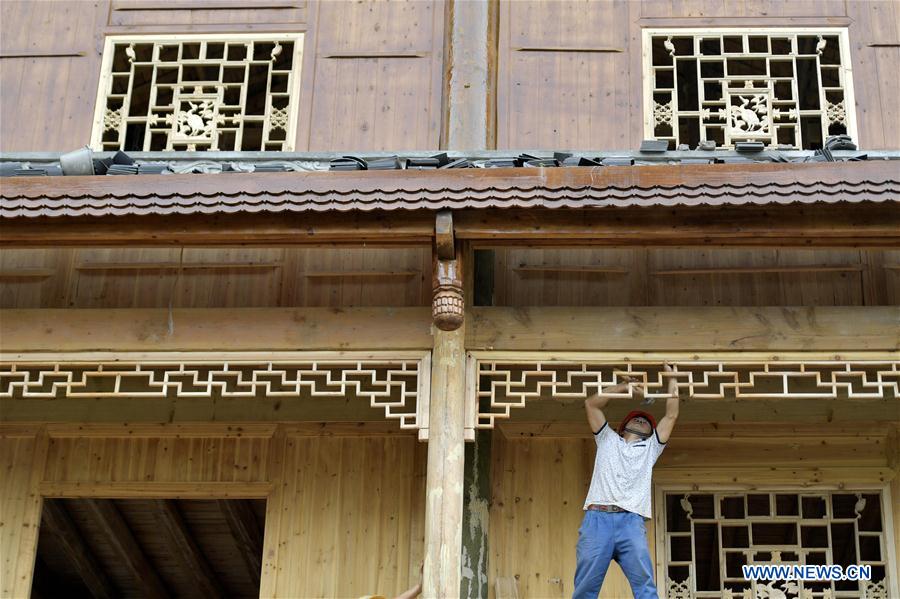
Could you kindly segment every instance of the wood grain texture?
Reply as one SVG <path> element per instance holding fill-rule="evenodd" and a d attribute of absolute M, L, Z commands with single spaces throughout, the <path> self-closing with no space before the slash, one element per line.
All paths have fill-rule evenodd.
<path fill-rule="evenodd" d="M 1 59 L 0 84 L 4 91 L 0 107 L 0 151 L 63 151 L 85 144 L 90 136 L 100 68 L 100 49 L 109 3 L 105 0 L 70 2 L 59 0 L 40 2 L 11 0 L 0 7 L 0 34 L 3 54 L 51 53 L 60 55 Z M 73 51 L 77 56 L 62 56 Z"/>
<path fill-rule="evenodd" d="M 519 596 L 571 597 L 575 566 L 575 550 L 583 503 L 591 477 L 596 446 L 583 422 L 583 438 L 509 437 L 503 434 L 493 434 L 490 551 L 491 597 L 496 597 L 494 582 L 499 579 L 516 579 Z M 852 489 L 853 484 L 884 485 L 893 478 L 886 452 L 886 432 L 861 438 L 853 431 L 813 434 L 798 439 L 795 428 L 767 423 L 768 432 L 761 437 L 735 429 L 733 437 L 696 438 L 688 427 L 677 426 L 654 471 L 654 484 L 728 485 L 745 490 L 768 484 L 783 488 L 815 486 Z M 630 587 L 619 569 L 612 566 L 600 594 L 601 599 L 630 596 Z M 652 525 L 660 515 L 659 506 L 654 506 L 654 518 L 647 525 L 653 563 L 664 548 L 655 545 Z M 777 460 L 771 467 L 759 467 L 760 453 Z M 716 447 L 713 459 L 704 447 Z"/>
<path fill-rule="evenodd" d="M 643 136 L 641 27 L 809 27 L 848 26 L 852 49 L 851 55 L 861 147 L 868 149 L 884 149 L 900 147 L 900 83 L 897 78 L 883 76 L 900 70 L 900 47 L 873 47 L 872 44 L 900 42 L 900 18 L 897 3 L 890 0 L 863 2 L 751 0 L 682 0 L 671 2 L 658 0 L 595 2 L 576 0 L 551 3 L 517 0 L 500 2 L 497 147 L 513 149 L 541 147 L 558 149 L 637 148 Z M 620 52 L 593 53 L 583 51 L 599 48 Z M 547 48 L 540 52 L 521 52 L 522 48 Z"/>
<path fill-rule="evenodd" d="M 424 506 L 424 448 L 413 438 L 313 438 L 288 435 L 277 439 L 273 451 L 280 456 L 273 464 L 272 477 L 278 483 L 267 505 L 266 528 L 261 597 L 340 597 L 377 593 L 389 596 L 396 594 L 418 582 L 422 557 Z"/>
<path fill-rule="evenodd" d="M 896 351 L 900 342 L 900 307 L 889 307 L 751 308 L 655 308 L 651 307 L 611 308 L 472 308 L 467 319 L 469 349 L 568 351 L 612 351 L 628 349 L 634 351 L 830 351 L 877 350 Z"/>
<path fill-rule="evenodd" d="M 38 426 L 29 430 L 0 431 L 0 524 L 0 597 L 29 597 L 41 514 L 42 500 L 38 490 L 47 446 L 46 438 Z"/>
<path fill-rule="evenodd" d="M 432 346 L 430 310 L 426 307 L 382 308 L 240 309 L 232 311 L 176 310 L 170 315 L 166 309 L 138 310 L 8 310 L 0 321 L 0 334 L 3 351 L 69 351 L 110 349 L 115 351 L 140 350 L 194 350 L 226 347 L 231 350 L 322 349 L 366 349 L 389 348 L 427 349 Z"/>
<path fill-rule="evenodd" d="M 315 21 L 311 24 L 316 34 L 306 43 L 309 60 L 305 60 L 302 99 L 301 121 L 296 148 L 303 150 L 345 150 L 349 152 L 408 149 L 434 149 L 439 147 L 442 118 L 444 23 L 444 3 L 435 1 L 385 3 L 367 0 L 363 2 L 317 2 Z"/>

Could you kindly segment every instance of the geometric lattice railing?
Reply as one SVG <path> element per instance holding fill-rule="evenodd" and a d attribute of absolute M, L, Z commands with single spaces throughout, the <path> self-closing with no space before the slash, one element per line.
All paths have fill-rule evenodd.
<path fill-rule="evenodd" d="M 402 429 L 417 429 L 427 427 L 430 368 L 430 354 L 425 352 L 400 354 L 304 353 L 231 354 L 221 352 L 212 354 L 118 354 L 100 357 L 67 355 L 3 357 L 0 361 L 0 398 L 20 399 L 115 398 L 312 398 L 359 399 L 367 401 L 371 407 L 383 409 L 386 418 L 399 420 Z"/>
<path fill-rule="evenodd" d="M 688 358 L 668 357 L 624 359 L 620 356 L 605 358 L 592 356 L 554 359 L 551 354 L 536 360 L 533 353 L 527 359 L 508 356 L 494 356 L 487 352 L 469 357 L 468 413 L 474 415 L 473 428 L 493 428 L 496 419 L 510 418 L 512 408 L 523 408 L 527 402 L 538 400 L 581 400 L 622 382 L 623 374 L 634 379 L 627 390 L 613 397 L 632 398 L 634 387 L 642 387 L 648 402 L 666 397 L 669 376 L 675 378 L 682 395 L 698 400 L 742 399 L 900 399 L 900 360 L 839 360 L 780 358 L 756 359 L 745 357 L 706 359 L 694 356 Z M 663 370 L 663 360 L 672 364 L 674 372 L 670 374 Z"/>

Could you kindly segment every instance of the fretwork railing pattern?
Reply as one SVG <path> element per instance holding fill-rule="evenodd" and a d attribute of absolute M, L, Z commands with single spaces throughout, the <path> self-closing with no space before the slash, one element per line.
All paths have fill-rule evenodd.
<path fill-rule="evenodd" d="M 207 355 L 142 356 L 139 360 L 125 356 L 120 359 L 94 359 L 12 360 L 0 362 L 0 398 L 61 400 L 79 398 L 247 398 L 356 399 L 368 402 L 371 407 L 383 409 L 386 418 L 399 420 L 402 429 L 417 429 L 427 423 L 429 355 L 394 357 L 368 354 L 364 357 L 319 355 L 297 353 L 290 356 L 254 357 Z"/>
<path fill-rule="evenodd" d="M 540 400 L 581 400 L 623 382 L 623 375 L 634 379 L 627 390 L 612 396 L 624 398 L 634 397 L 634 388 L 640 387 L 650 402 L 667 397 L 668 378 L 675 377 L 681 396 L 699 400 L 746 399 L 900 399 L 900 361 L 836 360 L 784 360 L 698 359 L 670 361 L 675 372 L 670 375 L 664 372 L 662 360 L 630 360 L 554 359 L 549 354 L 546 359 L 470 358 L 470 367 L 475 369 L 475 376 L 470 376 L 469 400 L 475 414 L 475 428 L 493 428 L 497 419 L 509 418 L 514 408 L 522 408 L 529 402 Z"/>

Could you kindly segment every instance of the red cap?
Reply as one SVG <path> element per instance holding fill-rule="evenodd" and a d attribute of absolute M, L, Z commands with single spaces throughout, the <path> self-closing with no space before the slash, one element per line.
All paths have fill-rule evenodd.
<path fill-rule="evenodd" d="M 618 433 L 621 435 L 630 420 L 637 417 L 644 417 L 649 421 L 653 429 L 655 430 L 657 425 L 655 418 L 649 413 L 639 410 L 634 410 L 627 414 L 626 416 L 622 421 L 618 428 Z"/>

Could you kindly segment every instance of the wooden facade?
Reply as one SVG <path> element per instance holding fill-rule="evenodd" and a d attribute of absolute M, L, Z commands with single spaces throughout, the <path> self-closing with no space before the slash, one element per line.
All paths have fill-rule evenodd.
<path fill-rule="evenodd" d="M 570 597 L 577 533 L 595 450 L 581 404 L 590 386 L 565 380 L 577 371 L 598 389 L 623 370 L 643 373 L 652 392 L 664 362 L 675 362 L 685 396 L 678 425 L 655 471 L 654 519 L 646 525 L 661 598 L 682 599 L 667 583 L 682 566 L 670 554 L 666 494 L 774 494 L 869 501 L 844 522 L 876 513 L 879 529 L 855 529 L 880 580 L 848 591 L 847 597 L 900 597 L 900 219 L 896 153 L 900 146 L 900 88 L 900 15 L 896 1 L 440 1 L 120 0 L 0 2 L 0 161 L 22 160 L 83 145 L 91 139 L 105 38 L 124 35 L 304 33 L 294 154 L 262 158 L 310 161 L 385 151 L 456 151 L 478 156 L 494 151 L 635 150 L 644 136 L 642 31 L 651 28 L 847 28 L 860 152 L 884 151 L 854 172 L 855 163 L 731 165 L 660 164 L 611 168 L 331 173 L 180 174 L 142 177 L 4 177 L 2 202 L 60 212 L 0 218 L 0 598 L 37 596 L 42 515 L 52 500 L 257 500 L 266 502 L 258 596 L 283 598 L 393 596 L 422 580 L 424 597 Z M 209 213 L 158 211 L 173 196 L 192 206 L 196 196 L 208 199 Z M 600 598 L 628 597 L 628 582 L 614 566 Z M 625 397 L 609 404 L 608 419 L 617 423 L 636 402 Z M 549 392 L 527 377 L 536 370 L 556 385 Z M 127 212 L 102 212 L 110 198 Z M 236 152 L 222 162 L 261 159 Z M 216 213 L 215 197 L 235 207 Z M 308 208 L 327 195 L 332 206 Z M 132 580 L 124 569 L 110 580 Z"/>
<path fill-rule="evenodd" d="M 301 95 L 303 110 L 294 147 L 299 151 L 429 150 L 446 145 L 445 64 L 449 48 L 448 5 L 438 2 L 378 3 L 256 2 L 180 2 L 163 9 L 153 0 L 33 3 L 13 0 L 3 3 L 3 21 L 22 25 L 4 29 L 2 87 L 14 90 L 3 105 L 2 151 L 61 151 L 89 140 L 104 36 L 129 33 L 307 32 Z M 648 0 L 628 2 L 568 2 L 561 6 L 534 1 L 492 3 L 482 22 L 471 14 L 472 25 L 490 30 L 488 77 L 492 91 L 489 113 L 495 122 L 487 137 L 495 148 L 620 149 L 637 147 L 644 133 L 641 112 L 641 29 L 648 27 L 847 27 L 850 36 L 861 145 L 867 149 L 895 149 L 900 141 L 900 101 L 893 78 L 884 75 L 900 69 L 900 19 L 894 1 L 834 2 L 829 0 L 748 2 L 741 0 L 666 2 Z M 47 90 L 61 85 L 70 91 L 62 102 Z M 16 118 L 24 105 L 35 118 Z M 546 95 L 550 88 L 563 93 Z"/>

